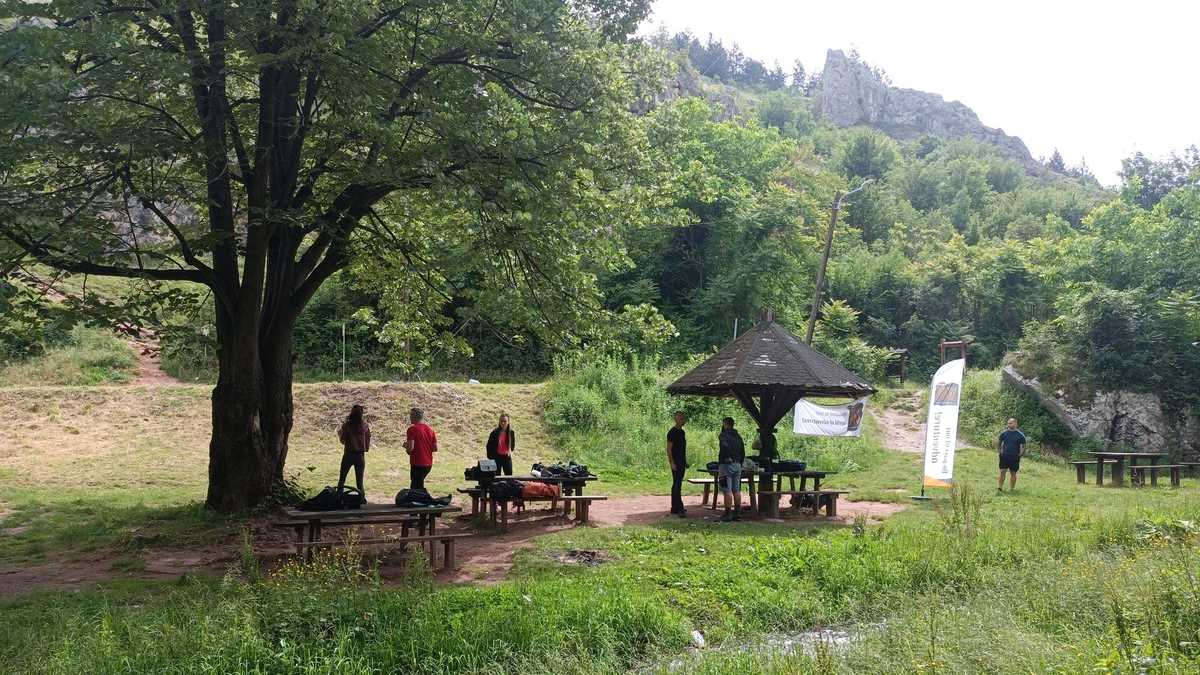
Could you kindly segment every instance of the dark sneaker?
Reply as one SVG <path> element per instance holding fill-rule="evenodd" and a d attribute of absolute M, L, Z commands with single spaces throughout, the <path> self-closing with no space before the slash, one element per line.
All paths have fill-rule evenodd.
<path fill-rule="evenodd" d="M 729 512 L 725 512 L 719 520 L 722 522 L 729 522 L 733 520 L 734 516 Z"/>
<path fill-rule="evenodd" d="M 734 513 L 733 517 L 732 518 L 733 521 L 741 521 L 742 519 L 740 513 Z"/>

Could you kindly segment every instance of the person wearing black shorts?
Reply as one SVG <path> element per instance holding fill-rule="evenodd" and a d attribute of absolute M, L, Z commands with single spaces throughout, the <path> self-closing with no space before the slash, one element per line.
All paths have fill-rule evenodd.
<path fill-rule="evenodd" d="M 1000 434 L 998 446 L 999 454 L 999 462 L 998 491 L 1002 491 L 1006 472 L 1009 474 L 1010 491 L 1015 490 L 1021 457 L 1027 452 L 1027 438 L 1018 428 L 1018 422 L 1016 418 L 1010 418 L 1007 422 L 1007 429 Z"/>

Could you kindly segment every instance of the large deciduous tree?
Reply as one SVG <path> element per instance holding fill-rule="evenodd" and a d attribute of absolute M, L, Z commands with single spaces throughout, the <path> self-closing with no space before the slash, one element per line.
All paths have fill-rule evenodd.
<path fill-rule="evenodd" d="M 212 397 L 208 506 L 228 512 L 259 503 L 282 477 L 292 422 L 293 325 L 318 287 L 368 246 L 427 275 L 440 228 L 454 228 L 453 245 L 487 255 L 488 288 L 522 289 L 533 297 L 551 287 L 584 293 L 591 277 L 586 268 L 624 256 L 618 244 L 598 263 L 589 257 L 596 243 L 619 238 L 621 225 L 647 211 L 636 172 L 646 170 L 644 134 L 628 112 L 642 69 L 625 38 L 648 11 L 644 0 L 144 0 L 6 2 L 0 57 L 0 241 L 21 255 L 66 272 L 198 284 L 215 298 L 220 373 Z"/>

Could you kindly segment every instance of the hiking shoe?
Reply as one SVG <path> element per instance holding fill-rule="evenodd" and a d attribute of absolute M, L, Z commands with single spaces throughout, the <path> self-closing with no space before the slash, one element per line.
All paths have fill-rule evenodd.
<path fill-rule="evenodd" d="M 729 512 L 725 512 L 720 518 L 720 522 L 729 522 L 734 519 L 733 515 Z"/>
<path fill-rule="evenodd" d="M 733 515 L 732 520 L 735 521 L 741 521 L 742 519 L 741 515 L 740 514 L 735 512 Z"/>

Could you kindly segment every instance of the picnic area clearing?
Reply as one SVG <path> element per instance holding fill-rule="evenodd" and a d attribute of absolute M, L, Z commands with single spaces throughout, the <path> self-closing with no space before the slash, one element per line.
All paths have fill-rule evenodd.
<path fill-rule="evenodd" d="M 233 673 L 251 666 L 286 671 L 321 664 L 345 673 L 377 668 L 415 672 L 657 672 L 680 666 L 696 672 L 805 672 L 817 669 L 813 653 L 777 648 L 791 637 L 828 626 L 849 637 L 826 656 L 842 671 L 893 672 L 926 670 L 931 658 L 945 672 L 1075 670 L 1101 664 L 1113 671 L 1148 648 L 1183 671 L 1196 666 L 1197 653 L 1183 641 L 1164 644 L 1163 621 L 1186 632 L 1200 629 L 1200 615 L 1185 579 L 1200 572 L 1198 480 L 1185 476 L 1182 485 L 1115 489 L 1077 483 L 1074 469 L 1059 458 L 1035 456 L 1024 464 L 1017 493 L 995 494 L 995 451 L 968 449 L 960 452 L 955 476 L 966 497 L 952 502 L 938 491 L 932 506 L 909 503 L 919 477 L 920 455 L 880 449 L 876 423 L 854 449 L 838 441 L 814 456 L 833 463 L 821 489 L 848 490 L 835 518 L 784 513 L 782 519 L 720 523 L 691 485 L 687 520 L 668 516 L 667 481 L 651 472 L 626 479 L 601 467 L 587 492 L 612 496 L 593 505 L 589 525 L 579 526 L 534 503 L 502 533 L 448 518 L 438 532 L 474 532 L 456 541 L 455 569 L 437 573 L 387 550 L 376 553 L 341 546 L 315 552 L 312 564 L 290 554 L 291 533 L 268 526 L 272 519 L 216 518 L 198 507 L 204 486 L 202 430 L 208 402 L 201 387 L 0 389 L 0 402 L 20 426 L 3 453 L 0 615 L 9 627 L 0 641 L 5 668 L 21 672 L 208 670 Z M 405 410 L 409 398 L 444 396 L 425 408 L 458 411 L 442 422 L 443 436 L 468 446 L 493 423 L 486 408 L 502 401 L 541 460 L 565 459 L 541 425 L 540 385 L 349 385 L 300 386 L 297 404 L 333 423 L 347 396 L 365 396 L 369 412 Z M 337 454 L 320 423 L 304 422 L 294 436 L 294 466 L 319 465 L 303 477 L 311 489 L 327 483 Z M 401 487 L 403 460 L 372 449 L 368 494 Z M 462 485 L 461 467 L 471 455 L 451 450 L 434 478 L 437 493 Z M 691 631 L 701 631 L 711 648 L 692 653 Z M 1113 607 L 1136 628 L 1122 637 Z M 992 648 L 996 638 L 1013 647 L 1002 654 Z M 477 422 L 465 411 L 485 407 Z"/>

